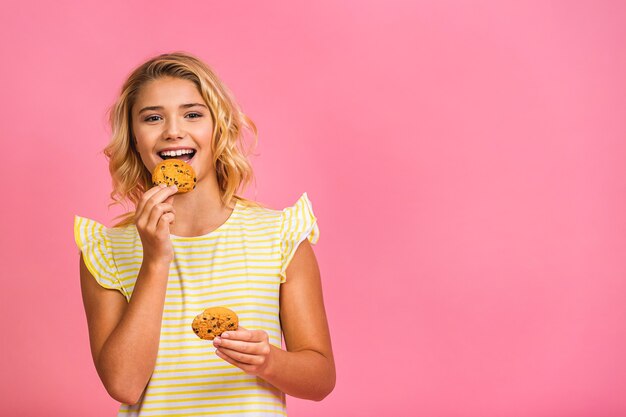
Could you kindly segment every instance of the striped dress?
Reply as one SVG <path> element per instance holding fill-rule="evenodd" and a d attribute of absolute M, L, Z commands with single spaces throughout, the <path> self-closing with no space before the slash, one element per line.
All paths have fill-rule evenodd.
<path fill-rule="evenodd" d="M 299 244 L 307 237 L 312 244 L 317 243 L 319 231 L 310 200 L 305 192 L 293 206 L 280 210 L 249 206 L 237 200 L 234 210 L 225 223 L 210 233 L 195 237 L 171 236 L 174 249 L 174 258 L 170 267 L 157 360 L 153 374 L 139 402 L 133 406 L 122 404 L 117 416 L 286 416 L 286 395 L 262 379 L 249 375 L 216 356 L 212 342 L 199 339 L 190 327 L 194 317 L 209 306 L 225 306 L 236 312 L 244 328 L 266 330 L 271 344 L 281 347 L 281 327 L 279 317 L 279 285 L 286 280 L 285 271 Z M 142 245 L 136 227 L 108 228 L 90 219 L 76 216 L 74 223 L 75 240 L 89 270 L 101 286 L 119 291 L 130 301 L 142 260 Z"/>

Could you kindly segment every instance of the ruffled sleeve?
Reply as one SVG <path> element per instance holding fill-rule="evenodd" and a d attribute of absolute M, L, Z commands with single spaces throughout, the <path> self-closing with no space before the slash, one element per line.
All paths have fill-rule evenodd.
<path fill-rule="evenodd" d="M 75 216 L 74 223 L 74 231 L 75 241 L 79 249 L 82 253 L 84 261 L 88 269 L 100 285 L 105 288 L 119 290 L 128 300 L 128 295 L 125 289 L 121 284 L 117 273 L 117 269 L 114 262 L 111 247 L 111 238 L 106 227 L 99 223 L 90 219 L 77 216 Z"/>
<path fill-rule="evenodd" d="M 306 238 L 313 244 L 317 244 L 319 237 L 319 229 L 317 223 L 317 219 L 313 212 L 312 205 L 305 192 L 297 201 L 293 206 L 282 209 L 280 234 L 281 242 L 281 269 L 280 274 L 282 283 L 286 281 L 286 270 L 300 243 Z"/>

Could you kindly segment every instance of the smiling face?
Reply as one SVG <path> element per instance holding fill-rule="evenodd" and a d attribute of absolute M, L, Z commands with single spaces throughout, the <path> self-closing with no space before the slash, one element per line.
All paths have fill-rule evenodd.
<path fill-rule="evenodd" d="M 136 140 L 136 147 L 145 166 L 151 172 L 157 164 L 166 159 L 174 158 L 183 160 L 194 167 L 199 182 L 203 177 L 215 171 L 212 161 L 211 141 L 213 128 L 211 114 L 195 84 L 189 80 L 169 77 L 164 77 L 149 82 L 142 86 L 138 93 L 136 101 L 131 111 L 133 133 Z"/>

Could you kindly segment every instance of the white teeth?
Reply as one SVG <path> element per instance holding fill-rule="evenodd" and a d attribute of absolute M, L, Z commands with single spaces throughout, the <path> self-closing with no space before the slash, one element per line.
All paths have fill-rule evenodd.
<path fill-rule="evenodd" d="M 194 151 L 190 149 L 186 149 L 182 150 L 176 150 L 160 152 L 159 154 L 162 156 L 180 156 L 184 154 L 192 154 Z"/>

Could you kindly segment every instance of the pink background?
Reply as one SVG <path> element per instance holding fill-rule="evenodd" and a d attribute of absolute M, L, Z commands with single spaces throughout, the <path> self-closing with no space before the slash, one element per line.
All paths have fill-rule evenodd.
<path fill-rule="evenodd" d="M 258 183 L 245 194 L 278 209 L 292 204 L 307 191 L 320 225 L 320 240 L 315 249 L 320 264 L 339 377 L 335 391 L 321 403 L 289 399 L 291 416 L 626 416 L 626 186 L 626 7 L 623 1 L 407 1 L 222 2 L 75 1 L 6 2 L 0 15 L 2 148 L 2 289 L 0 293 L 1 348 L 0 413 L 7 416 L 112 416 L 118 406 L 104 390 L 92 365 L 78 279 L 78 259 L 71 232 L 74 213 L 109 224 L 116 210 L 107 211 L 110 182 L 102 149 L 107 141 L 106 111 L 131 68 L 155 54 L 180 49 L 199 55 L 215 68 L 261 131 L 258 155 L 253 159 Z"/>

